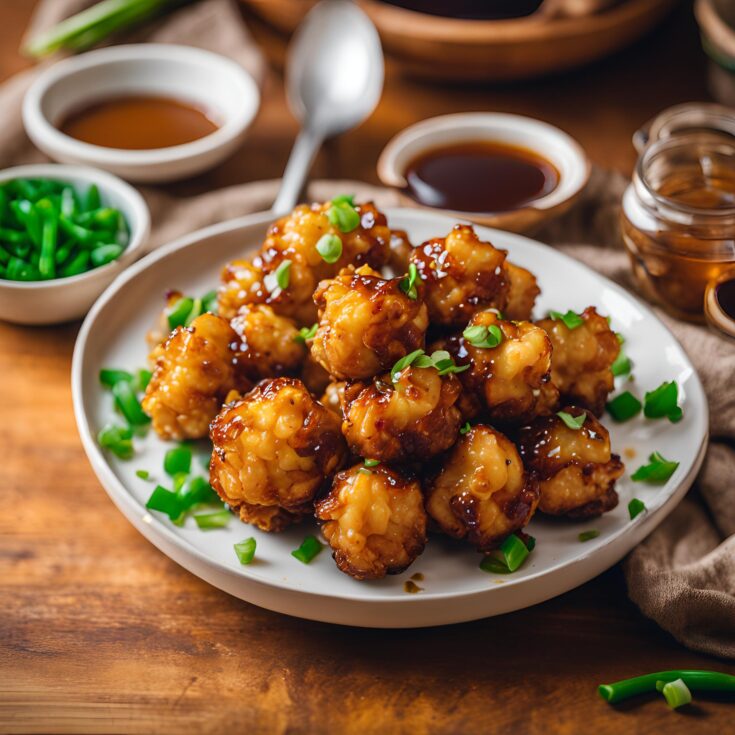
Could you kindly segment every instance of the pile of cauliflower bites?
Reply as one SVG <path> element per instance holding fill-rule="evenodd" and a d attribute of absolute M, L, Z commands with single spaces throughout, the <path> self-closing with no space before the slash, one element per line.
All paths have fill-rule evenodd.
<path fill-rule="evenodd" d="M 558 315 L 533 322 L 530 316 L 539 291 L 534 274 L 507 261 L 506 252 L 480 240 L 470 225 L 457 225 L 446 235 L 413 247 L 404 232 L 390 230 L 385 217 L 372 203 L 356 204 L 347 196 L 322 204 L 302 205 L 272 225 L 260 250 L 252 260 L 237 260 L 225 266 L 218 294 L 218 315 L 206 312 L 156 344 L 151 357 L 156 367 L 142 404 L 163 439 L 212 438 L 211 485 L 240 519 L 265 531 L 278 531 L 311 515 L 317 518 L 339 568 L 359 581 L 404 571 L 423 551 L 429 528 L 461 540 L 486 553 L 527 524 L 535 512 L 581 519 L 603 513 L 618 504 L 614 484 L 624 469 L 619 457 L 611 452 L 609 433 L 598 420 L 613 385 L 611 368 L 620 346 L 606 319 L 590 306 L 570 324 Z"/>

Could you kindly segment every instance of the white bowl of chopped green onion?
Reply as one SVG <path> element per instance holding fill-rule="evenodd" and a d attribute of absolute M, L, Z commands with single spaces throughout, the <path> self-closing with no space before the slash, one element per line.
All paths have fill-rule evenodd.
<path fill-rule="evenodd" d="M 135 189 L 114 175 L 87 167 L 52 164 L 17 166 L 0 172 L 0 319 L 21 324 L 54 324 L 82 317 L 99 295 L 125 267 L 141 255 L 150 230 L 150 217 L 146 203 Z"/>

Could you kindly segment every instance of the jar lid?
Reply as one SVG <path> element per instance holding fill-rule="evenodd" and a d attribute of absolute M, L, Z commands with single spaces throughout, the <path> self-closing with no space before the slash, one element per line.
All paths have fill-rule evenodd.
<path fill-rule="evenodd" d="M 735 269 L 730 269 L 717 278 L 709 282 L 705 290 L 704 303 L 705 316 L 709 325 L 725 336 L 735 340 Z"/>

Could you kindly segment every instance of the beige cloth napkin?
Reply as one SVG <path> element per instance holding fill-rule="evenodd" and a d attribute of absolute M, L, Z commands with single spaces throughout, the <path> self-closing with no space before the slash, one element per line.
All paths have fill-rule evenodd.
<path fill-rule="evenodd" d="M 630 596 L 641 610 L 688 647 L 735 659 L 735 347 L 702 327 L 682 323 L 658 312 L 686 349 L 701 376 L 711 406 L 711 446 L 694 490 L 672 513 L 624 562 Z M 619 200 L 626 182 L 622 176 L 596 171 L 583 201 L 573 211 L 537 235 L 632 290 L 627 258 L 621 248 L 617 222 Z M 186 7 L 124 40 L 151 40 L 195 45 L 232 56 L 260 79 L 264 71 L 263 59 L 249 37 L 236 8 L 227 0 L 204 0 L 196 5 Z M 276 196 L 277 180 L 240 185 L 187 199 L 175 199 L 160 189 L 148 188 L 143 190 L 152 210 L 153 222 L 152 247 L 211 223 L 267 208 Z M 8 81 L 0 90 L 0 166 L 43 159 L 23 134 L 20 116 L 21 96 L 36 72 L 32 70 Z M 374 199 L 382 207 L 398 203 L 394 193 L 354 182 L 313 182 L 307 194 L 316 201 L 346 190 Z M 31 28 L 42 28 L 87 4 L 90 0 L 43 0 Z"/>

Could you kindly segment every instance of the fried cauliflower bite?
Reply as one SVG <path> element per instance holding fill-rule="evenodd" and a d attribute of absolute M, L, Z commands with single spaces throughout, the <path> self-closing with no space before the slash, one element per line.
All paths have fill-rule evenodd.
<path fill-rule="evenodd" d="M 353 205 L 359 217 L 359 225 L 349 232 L 344 232 L 330 222 L 329 213 L 332 202 L 298 205 L 289 215 L 278 220 L 269 228 L 261 253 L 263 262 L 268 263 L 280 253 L 289 258 L 298 257 L 315 273 L 316 282 L 334 275 L 349 264 L 357 266 L 367 264 L 374 268 L 379 268 L 386 264 L 389 258 L 391 233 L 384 215 L 370 202 Z M 333 264 L 327 263 L 316 249 L 316 245 L 325 234 L 339 237 L 342 243 L 342 256 Z"/>
<path fill-rule="evenodd" d="M 476 397 L 493 422 L 517 424 L 529 421 L 535 416 L 549 412 L 557 403 L 558 395 L 550 380 L 551 356 L 551 342 L 544 330 L 526 321 L 513 322 L 500 318 L 494 310 L 477 312 L 470 321 L 468 327 L 498 327 L 503 338 L 496 347 L 477 347 L 463 336 L 455 336 L 445 340 L 446 348 L 460 365 L 469 364 L 470 368 L 458 375 L 467 393 Z M 465 398 L 465 405 L 473 406 L 469 398 Z"/>
<path fill-rule="evenodd" d="M 506 260 L 505 267 L 509 283 L 509 287 L 507 303 L 503 312 L 505 317 L 511 320 L 530 320 L 536 298 L 540 293 L 536 278 L 531 272 Z"/>
<path fill-rule="evenodd" d="M 539 476 L 540 497 L 539 510 L 549 515 L 564 515 L 574 518 L 587 518 L 599 515 L 614 508 L 618 502 L 618 495 L 614 488 L 615 482 L 624 473 L 624 466 L 618 455 L 611 453 L 609 433 L 590 411 L 576 406 L 567 406 L 563 410 L 576 418 L 583 414 L 587 417 L 579 430 L 569 428 L 557 414 L 538 418 L 530 426 L 521 428 L 518 437 L 518 447 L 526 467 Z"/>
<path fill-rule="evenodd" d="M 501 433 L 486 425 L 476 425 L 456 443 L 439 474 L 430 482 L 427 491 L 426 508 L 429 515 L 444 533 L 459 539 L 465 539 L 479 551 L 488 551 L 496 547 L 508 536 L 526 525 L 535 511 L 539 497 L 538 484 L 533 474 L 527 472 L 513 443 Z"/>
<path fill-rule="evenodd" d="M 594 307 L 589 307 L 580 315 L 584 324 L 570 330 L 562 320 L 548 318 L 535 322 L 549 334 L 553 347 L 551 369 L 552 382 L 558 387 L 563 402 L 580 405 L 592 411 L 596 416 L 600 416 L 604 409 L 607 396 L 614 388 L 614 378 L 611 367 L 619 352 L 619 343 L 615 334 L 611 329 L 606 319 L 597 313 Z"/>
<path fill-rule="evenodd" d="M 471 225 L 455 225 L 452 231 L 444 238 L 433 239 L 413 249 L 409 261 L 415 264 L 425 287 L 425 297 L 432 324 L 458 327 L 463 326 L 475 312 L 488 307 L 505 308 L 508 296 L 509 283 L 504 265 L 507 252 L 495 248 L 492 244 L 480 241 Z"/>
<path fill-rule="evenodd" d="M 368 384 L 350 383 L 344 391 L 345 417 L 342 430 L 352 453 L 386 462 L 404 462 L 425 460 L 448 449 L 456 441 L 462 418 L 459 410 L 455 405 L 461 391 L 461 385 L 454 375 L 439 376 L 437 369 L 410 366 L 400 372 L 394 384 L 389 373 L 382 375 Z"/>
<path fill-rule="evenodd" d="M 313 297 L 319 309 L 319 325 L 311 347 L 311 355 L 334 377 L 340 379 L 360 379 L 369 378 L 391 367 L 397 360 L 418 348 L 423 347 L 428 321 L 427 309 L 422 299 L 422 290 L 419 285 L 417 299 L 411 299 L 400 289 L 401 278 L 385 279 L 365 265 L 356 270 L 349 268 L 342 271 L 336 278 L 322 281 Z"/>
<path fill-rule="evenodd" d="M 340 431 L 340 419 L 314 399 L 300 380 L 286 377 L 263 381 L 241 399 L 224 407 L 211 424 L 210 435 L 214 446 L 210 468 L 210 483 L 222 500 L 238 512 L 242 520 L 267 531 L 277 531 L 311 511 L 312 500 L 319 489 L 339 468 L 346 456 L 346 447 Z"/>
<path fill-rule="evenodd" d="M 164 439 L 196 439 L 206 436 L 210 422 L 218 412 L 228 392 L 233 389 L 249 389 L 250 383 L 239 370 L 232 346 L 237 340 L 237 336 L 225 319 L 206 312 L 195 319 L 189 327 L 178 327 L 156 351 L 155 368 L 142 401 L 143 410 L 151 417 L 154 430 Z"/>
<path fill-rule="evenodd" d="M 221 284 L 217 292 L 218 314 L 228 320 L 234 318 L 243 305 L 264 303 L 268 295 L 263 283 L 264 273 L 250 261 L 243 258 L 229 262 L 223 269 L 220 276 Z"/>
<path fill-rule="evenodd" d="M 316 503 L 315 516 L 322 522 L 321 531 L 333 550 L 333 556 L 339 569 L 358 580 L 377 579 L 404 571 L 423 551 L 426 541 L 426 528 L 427 520 L 419 481 L 407 479 L 396 471 L 381 465 L 368 470 L 359 464 L 336 475 L 331 489 L 325 497 Z"/>
<path fill-rule="evenodd" d="M 254 304 L 241 307 L 236 317 L 229 322 L 239 339 L 235 348 L 239 364 L 247 376 L 255 381 L 265 378 L 298 374 L 306 358 L 307 350 L 303 340 L 298 339 L 299 332 L 293 321 L 275 314 L 270 306 Z"/>

